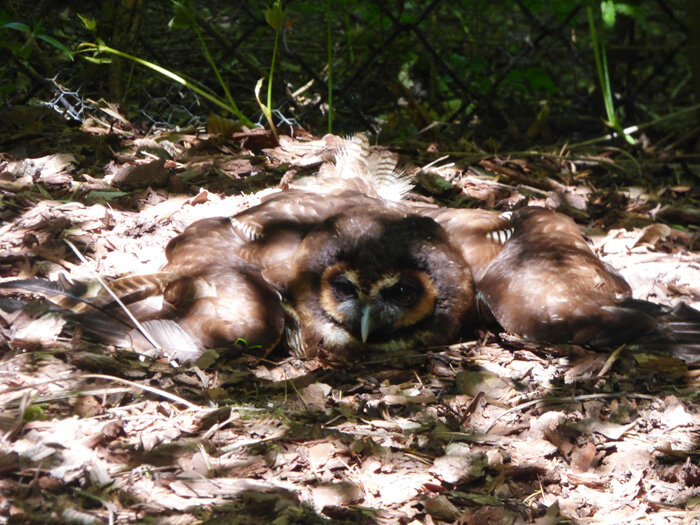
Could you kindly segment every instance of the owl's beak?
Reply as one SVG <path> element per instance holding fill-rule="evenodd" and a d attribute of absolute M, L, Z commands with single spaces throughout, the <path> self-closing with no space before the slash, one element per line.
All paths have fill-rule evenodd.
<path fill-rule="evenodd" d="M 360 325 L 360 330 L 362 342 L 366 343 L 369 334 L 371 330 L 372 319 L 371 316 L 371 305 L 365 305 L 362 309 L 362 313 Z"/>

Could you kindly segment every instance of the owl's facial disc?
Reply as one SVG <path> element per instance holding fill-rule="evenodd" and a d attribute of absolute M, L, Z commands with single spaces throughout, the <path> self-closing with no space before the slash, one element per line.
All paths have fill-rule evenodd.
<path fill-rule="evenodd" d="M 396 332 L 412 326 L 432 314 L 435 305 L 436 293 L 427 274 L 416 269 L 391 270 L 371 281 L 361 269 L 355 269 L 344 263 L 338 263 L 327 268 L 322 275 L 320 299 L 321 306 L 334 321 L 363 343 L 380 343 L 391 339 Z"/>

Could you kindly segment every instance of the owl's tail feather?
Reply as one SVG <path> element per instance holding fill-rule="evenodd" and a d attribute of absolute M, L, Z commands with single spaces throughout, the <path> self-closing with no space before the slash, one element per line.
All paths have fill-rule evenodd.
<path fill-rule="evenodd" d="M 346 139 L 344 145 L 336 156 L 333 177 L 339 181 L 357 184 L 353 189 L 357 189 L 370 196 L 376 195 L 384 199 L 397 202 L 403 200 L 413 187 L 412 181 L 402 170 L 397 167 L 398 157 L 395 153 L 387 150 L 371 150 L 367 135 L 363 133 L 358 133 Z M 350 188 L 354 184 L 349 184 Z"/>
<path fill-rule="evenodd" d="M 65 316 L 75 324 L 81 327 L 85 336 L 90 339 L 118 347 L 130 349 L 142 354 L 157 357 L 162 356 L 182 362 L 192 361 L 197 359 L 205 349 L 200 340 L 183 324 L 171 319 L 154 319 L 141 321 L 137 327 L 125 316 L 121 318 L 117 316 L 80 314 L 69 313 Z"/>
<path fill-rule="evenodd" d="M 659 324 L 657 330 L 670 342 L 669 349 L 673 355 L 689 363 L 696 363 L 700 362 L 700 312 L 684 303 L 680 303 L 668 312 L 661 315 L 659 319 Z"/>
<path fill-rule="evenodd" d="M 631 319 L 641 316 L 651 321 L 647 326 L 652 326 L 651 330 L 630 340 L 631 345 L 638 348 L 662 351 L 690 363 L 700 363 L 700 312 L 684 303 L 680 303 L 674 307 L 670 307 L 642 300 L 628 299 L 613 307 L 602 307 L 615 315 L 620 315 L 624 316 L 626 312 L 634 315 L 626 315 Z M 620 343 L 615 337 L 623 337 L 629 340 L 629 332 L 617 330 L 616 334 L 603 331 L 597 339 L 590 343 L 594 346 L 609 346 Z"/>
<path fill-rule="evenodd" d="M 107 344 L 129 348 L 151 355 L 163 353 L 180 361 L 196 359 L 204 348 L 198 338 L 185 326 L 171 319 L 148 319 L 154 316 L 167 316 L 169 305 L 163 301 L 162 293 L 166 282 L 165 273 L 120 278 L 109 285 L 112 290 L 128 308 L 130 313 L 137 319 L 136 324 L 119 304 L 96 283 L 74 282 L 61 276 L 57 282 L 37 278 L 0 282 L 0 288 L 36 293 L 49 300 L 52 306 L 49 311 L 61 313 L 65 319 L 82 328 L 85 335 L 91 339 Z M 3 298 L 0 307 L 6 311 L 21 309 L 26 304 L 13 299 Z"/>
<path fill-rule="evenodd" d="M 95 295 L 94 290 L 89 283 L 68 280 L 62 274 L 57 281 L 53 281 L 35 278 L 10 281 L 0 283 L 0 288 L 17 290 L 25 292 L 30 292 L 37 293 L 48 299 L 58 307 L 64 309 L 69 309 L 76 306 L 81 303 L 91 305 L 89 298 Z"/>

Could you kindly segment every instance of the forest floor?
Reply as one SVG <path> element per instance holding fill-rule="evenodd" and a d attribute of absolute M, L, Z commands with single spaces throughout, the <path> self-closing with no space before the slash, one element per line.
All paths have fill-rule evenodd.
<path fill-rule="evenodd" d="M 571 345 L 547 346 L 505 334 L 482 332 L 476 340 L 336 369 L 274 353 L 265 359 L 207 351 L 197 363 L 180 365 L 85 341 L 77 329 L 69 336 L 61 318 L 25 310 L 12 314 L 0 313 L 0 521 L 10 523 L 416 523 L 700 523 L 700 367 L 630 346 L 609 354 Z M 283 136 L 278 147 L 263 131 L 241 132 L 225 138 L 187 131 L 160 130 L 139 135 L 127 125 L 111 126 L 96 118 L 75 128 L 48 111 L 21 107 L 0 117 L 8 125 L 0 140 L 0 279 L 60 276 L 83 280 L 157 271 L 165 261 L 163 246 L 197 218 L 232 214 L 258 202 L 261 195 L 282 189 L 294 178 L 315 173 L 337 147 L 337 137 Z M 569 152 L 454 155 L 426 168 L 443 155 L 429 144 L 399 149 L 408 173 L 416 176 L 418 197 L 443 204 L 505 209 L 527 198 L 531 204 L 549 206 L 575 217 L 597 253 L 630 281 L 636 297 L 670 305 L 683 301 L 700 308 L 700 257 L 698 253 L 698 175 L 685 161 L 656 154 L 651 178 L 635 172 L 637 163 L 613 149 L 588 155 Z M 79 262 L 64 240 L 78 246 L 89 261 Z"/>

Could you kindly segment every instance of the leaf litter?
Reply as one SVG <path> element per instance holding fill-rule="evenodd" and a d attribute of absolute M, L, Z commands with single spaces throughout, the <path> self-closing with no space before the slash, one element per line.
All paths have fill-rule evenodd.
<path fill-rule="evenodd" d="M 0 315 L 0 518 L 6 522 L 160 523 L 508 523 L 574 521 L 614 523 L 648 522 L 681 523 L 700 519 L 700 420 L 697 405 L 700 372 L 680 361 L 628 347 L 610 355 L 571 345 L 547 346 L 506 334 L 481 333 L 477 340 L 332 370 L 277 353 L 262 361 L 242 353 L 232 355 L 209 351 L 196 363 L 181 366 L 83 340 L 78 329 L 67 335 L 61 318 L 38 299 L 30 309 Z M 138 138 L 68 129 L 64 133 L 82 134 L 73 151 L 59 150 L 49 133 L 21 155 L 7 151 L 1 155 L 0 276 L 4 279 L 69 276 L 78 281 L 156 271 L 164 262 L 163 246 L 196 219 L 235 213 L 331 160 L 341 139 L 330 135 L 318 139 L 298 130 L 275 147 L 266 133 L 240 133 L 229 138 L 186 132 L 156 132 Z M 413 198 L 453 205 L 508 206 L 523 200 L 554 207 L 577 218 L 599 255 L 623 274 L 640 298 L 673 305 L 681 300 L 700 307 L 700 260 L 697 254 L 697 188 L 685 183 L 659 189 L 625 185 L 623 158 L 541 155 L 508 158 L 457 159 L 456 164 L 431 166 Z M 77 244 L 90 265 L 78 261 L 63 240 Z M 411 165 L 421 154 L 404 158 L 411 174 L 421 171 Z M 108 135 L 112 149 L 97 146 Z"/>

